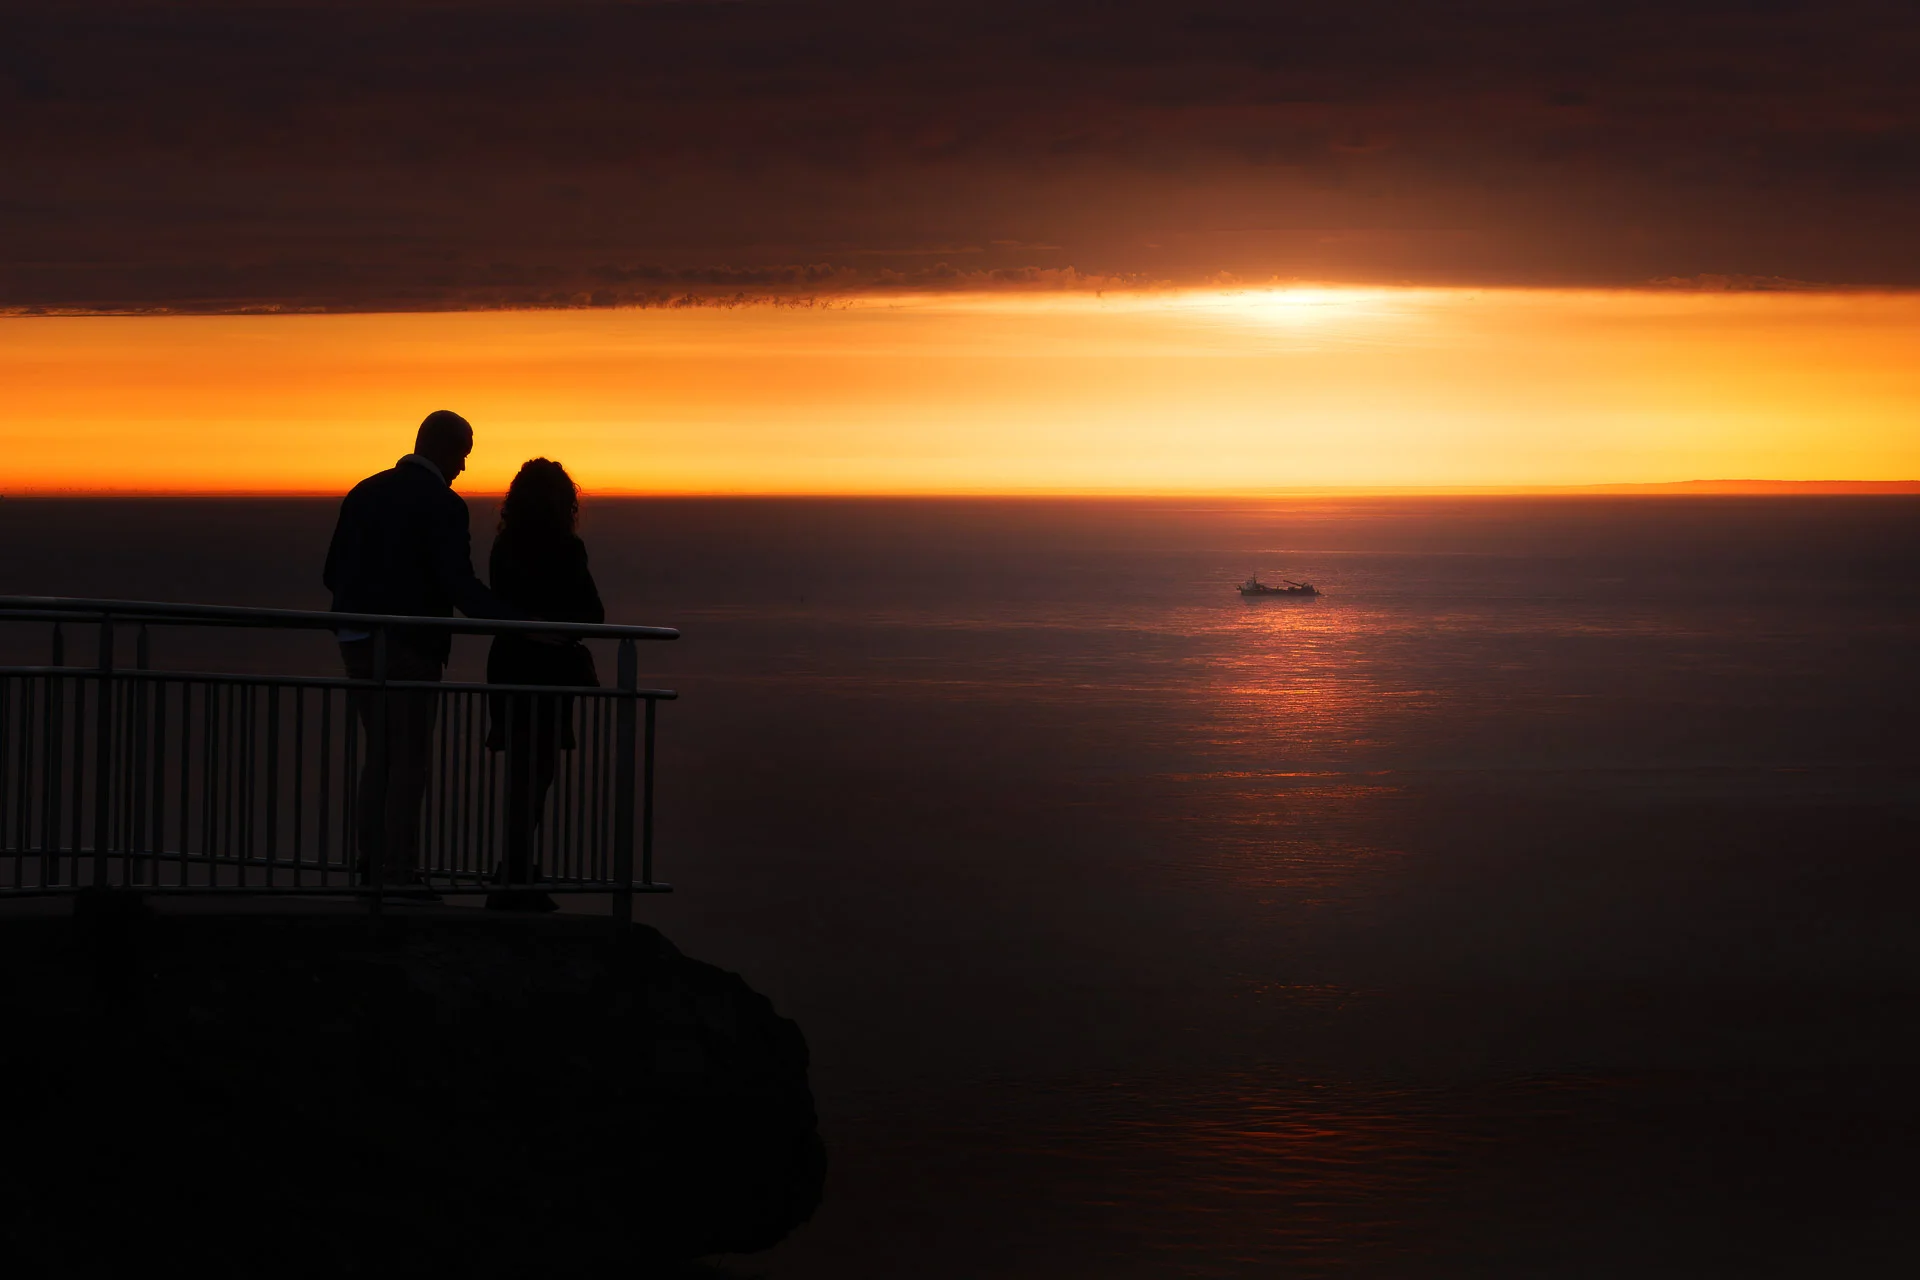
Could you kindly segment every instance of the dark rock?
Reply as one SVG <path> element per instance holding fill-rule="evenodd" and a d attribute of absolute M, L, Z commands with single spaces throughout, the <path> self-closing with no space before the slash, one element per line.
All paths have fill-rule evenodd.
<path fill-rule="evenodd" d="M 13 1274 L 81 1273 L 103 1262 L 164 1261 L 210 1274 L 366 1274 L 452 1270 L 503 1275 L 658 1273 L 680 1259 L 769 1248 L 813 1212 L 825 1176 L 801 1032 L 737 976 L 683 956 L 653 929 L 579 917 L 526 917 L 443 908 L 391 910 L 376 930 L 363 911 L 331 904 L 214 904 L 107 898 L 0 919 L 0 1088 L 7 1116 L 0 1180 L 0 1247 Z"/>

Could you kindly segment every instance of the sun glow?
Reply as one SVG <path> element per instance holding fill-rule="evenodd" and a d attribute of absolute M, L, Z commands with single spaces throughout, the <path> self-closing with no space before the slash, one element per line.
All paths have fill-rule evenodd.
<path fill-rule="evenodd" d="M 468 489 L 498 489 L 524 456 L 558 456 L 600 492 L 1259 492 L 1317 487 L 1546 486 L 1737 477 L 1892 480 L 1920 475 L 1920 295 L 1738 294 L 1325 287 L 1139 293 L 868 297 L 818 306 L 238 317 L 23 317 L 0 320 L 4 490 L 333 491 L 406 450 L 412 426 L 432 407 L 458 408 L 480 431 Z"/>
<path fill-rule="evenodd" d="M 1173 309 L 1191 314 L 1222 316 L 1250 324 L 1295 328 L 1390 319 L 1436 301 L 1440 291 L 1329 287 L 1285 287 L 1281 288 L 1195 291 L 1177 295 L 1170 301 Z"/>

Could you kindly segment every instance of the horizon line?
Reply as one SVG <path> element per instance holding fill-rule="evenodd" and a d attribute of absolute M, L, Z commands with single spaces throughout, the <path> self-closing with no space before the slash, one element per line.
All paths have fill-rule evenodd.
<path fill-rule="evenodd" d="M 1133 488 L 996 488 L 935 490 L 725 489 L 582 488 L 587 498 L 956 499 L 1013 498 L 1044 499 L 1088 498 L 1243 499 L 1303 497 L 1430 496 L 1779 496 L 1920 495 L 1920 480 L 1788 480 L 1731 478 L 1646 482 L 1607 482 L 1570 485 L 1319 485 L 1236 488 L 1137 489 Z M 27 486 L 0 494 L 0 499 L 125 498 L 180 499 L 315 499 L 340 497 L 351 482 L 340 488 L 191 488 Z M 502 498 L 504 489 L 459 490 L 469 499 Z"/>

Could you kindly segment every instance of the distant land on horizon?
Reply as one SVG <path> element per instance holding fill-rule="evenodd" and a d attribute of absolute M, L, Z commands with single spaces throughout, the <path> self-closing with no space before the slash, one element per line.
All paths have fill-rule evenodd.
<path fill-rule="evenodd" d="M 1567 491 L 1605 493 L 1746 494 L 1920 494 L 1920 480 L 1865 481 L 1861 480 L 1812 480 L 1798 481 L 1751 479 L 1697 479 L 1688 481 L 1570 486 Z"/>

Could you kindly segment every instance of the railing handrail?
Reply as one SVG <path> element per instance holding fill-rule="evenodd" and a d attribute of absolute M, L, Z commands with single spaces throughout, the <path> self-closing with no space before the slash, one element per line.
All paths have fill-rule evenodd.
<path fill-rule="evenodd" d="M 672 689 L 589 685 L 542 685 L 477 682 L 355 679 L 348 677 L 307 676 L 237 672 L 215 672 L 119 667 L 104 672 L 97 664 L 43 665 L 0 665 L 0 676 L 56 677 L 86 680 L 110 679 L 117 681 L 209 684 L 214 683 L 251 687 L 314 688 L 374 691 L 379 689 L 538 695 L 555 694 L 588 698 L 629 698 L 660 701 L 678 700 L 678 692 Z"/>
<path fill-rule="evenodd" d="M 575 637 L 633 640 L 674 640 L 681 634 L 676 628 L 628 625 L 373 614 L 201 604 L 34 596 L 0 596 L 0 620 L 84 622 L 104 618 L 153 624 L 254 626 L 322 630 L 390 628 L 436 629 L 455 634 L 558 633 Z"/>

